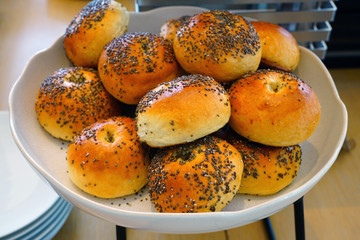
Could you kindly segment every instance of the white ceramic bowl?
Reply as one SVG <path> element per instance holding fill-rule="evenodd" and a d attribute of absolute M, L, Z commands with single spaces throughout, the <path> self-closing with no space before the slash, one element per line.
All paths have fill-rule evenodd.
<path fill-rule="evenodd" d="M 189 214 L 157 213 L 153 208 L 146 188 L 139 193 L 123 198 L 107 200 L 94 197 L 79 190 L 70 180 L 67 173 L 66 156 L 67 143 L 53 138 L 43 130 L 37 121 L 34 109 L 36 95 L 42 81 L 50 74 L 61 67 L 65 67 L 71 65 L 64 54 L 61 36 L 51 47 L 35 55 L 27 64 L 24 71 L 12 89 L 10 96 L 10 122 L 15 141 L 27 159 L 38 173 L 45 178 L 58 193 L 74 205 L 86 212 L 121 226 L 158 232 L 171 233 L 201 233 L 217 231 L 233 228 L 253 222 L 269 216 L 291 204 L 309 191 L 323 176 L 335 161 L 343 143 L 347 128 L 347 114 L 345 106 L 340 99 L 333 81 L 329 73 L 319 58 L 309 50 L 301 47 L 301 59 L 295 74 L 310 84 L 319 97 L 322 108 L 322 115 L 320 123 L 313 135 L 306 141 L 301 144 L 303 151 L 303 160 L 298 175 L 292 184 L 275 195 L 260 197 L 244 195 L 238 195 L 222 212 Z M 186 14 L 191 15 L 204 10 L 199 8 L 187 7 L 167 7 L 141 13 L 132 13 L 128 32 L 143 31 L 158 33 L 162 24 L 168 19 Z"/>

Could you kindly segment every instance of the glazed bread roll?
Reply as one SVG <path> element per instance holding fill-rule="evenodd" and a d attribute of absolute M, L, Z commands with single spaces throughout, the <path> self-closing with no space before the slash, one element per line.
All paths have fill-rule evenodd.
<path fill-rule="evenodd" d="M 289 31 L 282 27 L 278 25 L 273 23 L 260 21 L 256 22 L 251 22 L 259 35 L 262 48 L 261 63 L 262 66 L 273 68 L 280 70 L 291 72 L 295 70 L 299 62 L 300 56 L 300 52 L 299 47 L 295 38 Z"/>
<path fill-rule="evenodd" d="M 114 39 L 106 46 L 101 54 L 98 67 L 101 80 L 102 80 L 106 89 L 117 99 L 127 104 L 137 104 L 143 95 L 151 89 L 160 83 L 172 80 L 180 75 L 180 69 L 174 55 L 171 43 L 163 38 L 157 35 L 149 33 L 128 33 Z"/>
<path fill-rule="evenodd" d="M 260 63 L 261 55 L 261 45 L 257 34 L 251 23 L 242 17 L 226 11 L 213 10 L 192 16 L 191 18 L 179 27 L 173 43 L 174 51 L 177 59 L 179 63 L 186 72 L 193 74 L 201 74 L 213 77 L 220 82 L 226 82 L 234 80 L 248 72 L 257 70 Z"/>
<path fill-rule="evenodd" d="M 321 108 L 319 101 L 316 94 L 311 87 L 298 77 L 292 74 L 275 70 L 258 70 L 258 71 L 245 75 L 234 83 L 229 90 L 232 110 L 231 116 L 229 124 L 236 132 L 252 141 L 273 146 L 289 146 L 298 144 L 308 139 L 317 127 L 320 120 Z"/>
<path fill-rule="evenodd" d="M 243 164 L 240 153 L 232 146 L 225 141 L 211 136 L 207 136 L 194 142 L 160 149 L 152 160 L 149 169 L 149 191 L 151 199 L 155 207 L 158 212 L 177 212 L 184 213 L 220 211 L 232 200 L 238 191 L 241 181 L 241 177 L 243 169 Z"/>
<path fill-rule="evenodd" d="M 98 197 L 105 198 L 115 198 L 135 193 L 147 184 L 147 176 L 149 160 L 136 135 L 134 119 L 126 117 L 115 117 L 97 122 L 85 129 L 74 138 L 67 151 L 67 156 L 68 170 L 70 178 L 75 185 L 85 192 Z"/>
<path fill-rule="evenodd" d="M 35 104 L 35 109 L 38 120 L 42 127 L 53 136 L 60 139 L 69 141 L 79 132 L 84 128 L 97 121 L 103 119 L 120 114 L 122 110 L 120 103 L 107 92 L 99 78 L 97 71 L 90 69 L 86 69 L 78 67 L 70 67 L 68 68 L 62 68 L 56 71 L 43 81 L 38 92 Z"/>
<path fill-rule="evenodd" d="M 114 38 L 125 33 L 129 23 L 129 14 L 126 8 L 119 3 L 113 0 L 95 0 L 88 3 L 73 19 L 66 30 L 64 38 L 64 46 L 66 54 L 70 61 L 76 66 L 96 68 L 100 54 L 104 46 Z"/>
<path fill-rule="evenodd" d="M 189 75 L 180 77 L 172 81 L 160 84 L 155 88 L 151 90 L 142 98 L 137 107 L 136 112 L 136 123 L 137 131 L 140 141 L 145 142 L 152 147 L 161 147 L 174 145 L 189 142 L 205 136 L 216 131 L 225 125 L 228 121 L 230 117 L 231 111 L 228 93 L 224 89 L 224 88 L 211 77 L 199 75 Z"/>
<path fill-rule="evenodd" d="M 184 16 L 173 18 L 164 23 L 161 27 L 159 35 L 172 42 L 176 35 L 177 30 L 180 26 L 183 23 L 188 19 L 191 17 L 186 15 Z"/>
<path fill-rule="evenodd" d="M 292 183 L 297 175 L 298 170 L 299 170 L 302 158 L 302 153 L 300 145 L 289 146 L 285 147 L 272 147 L 252 142 L 236 134 L 234 134 L 226 140 L 240 152 L 244 164 L 244 168 L 242 176 L 241 184 L 238 192 L 242 194 L 261 195 L 270 195 L 278 192 Z"/>

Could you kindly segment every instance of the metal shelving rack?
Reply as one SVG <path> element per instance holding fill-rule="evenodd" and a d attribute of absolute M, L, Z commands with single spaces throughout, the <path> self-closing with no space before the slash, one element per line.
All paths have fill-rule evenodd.
<path fill-rule="evenodd" d="M 281 25 L 291 32 L 295 37 L 300 45 L 306 47 L 314 52 L 321 59 L 325 58 L 327 47 L 326 43 L 329 39 L 332 28 L 330 22 L 334 20 L 337 8 L 334 1 L 318 0 L 319 1 L 307 0 L 220 0 L 200 0 L 196 1 L 190 0 L 136 0 L 136 11 L 144 11 L 159 7 L 168 6 L 188 5 L 202 7 L 210 9 L 226 9 L 243 16 L 253 18 L 258 20 L 272 22 Z"/>

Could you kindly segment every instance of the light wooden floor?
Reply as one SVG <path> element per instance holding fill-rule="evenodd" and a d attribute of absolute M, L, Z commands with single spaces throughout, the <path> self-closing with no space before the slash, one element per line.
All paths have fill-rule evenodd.
<path fill-rule="evenodd" d="M 360 69 L 338 69 L 329 71 L 333 77 L 341 97 L 347 108 L 349 120 L 347 138 L 350 143 L 358 143 L 349 150 L 342 150 L 333 166 L 313 189 L 305 195 L 304 200 L 306 239 L 315 240 L 319 239 L 334 240 L 359 239 L 360 233 L 360 76 Z M 127 239 L 132 240 L 201 240 L 205 240 L 267 239 L 264 224 L 260 221 L 242 227 L 225 231 L 206 234 L 178 235 L 163 234 L 127 229 Z M 115 225 L 91 216 L 75 208 L 70 215 L 66 223 L 54 239 L 115 239 Z M 280 240 L 295 239 L 293 207 L 292 205 L 270 217 L 276 238 Z"/>

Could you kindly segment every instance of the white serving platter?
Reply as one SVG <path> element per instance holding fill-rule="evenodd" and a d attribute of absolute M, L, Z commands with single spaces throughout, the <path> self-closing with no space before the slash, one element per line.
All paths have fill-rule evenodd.
<path fill-rule="evenodd" d="M 10 118 L 11 127 L 15 141 L 29 162 L 38 173 L 45 178 L 58 193 L 74 205 L 86 212 L 121 226 L 157 232 L 170 233 L 201 233 L 219 231 L 244 225 L 261 219 L 271 215 L 291 204 L 305 194 L 324 176 L 336 159 L 345 138 L 347 127 L 347 114 L 346 109 L 338 94 L 331 76 L 326 68 L 318 57 L 308 49 L 301 47 L 301 59 L 295 74 L 310 84 L 319 97 L 322 108 L 322 116 L 318 127 L 312 136 L 306 141 L 301 144 L 303 152 L 303 160 L 298 175 L 292 184 L 275 195 L 261 197 L 246 195 L 238 195 L 222 212 L 189 214 L 181 213 L 157 213 L 152 205 L 146 188 L 136 194 L 116 199 L 102 199 L 94 197 L 79 190 L 69 179 L 65 157 L 68 144 L 64 142 L 53 138 L 43 130 L 37 121 L 34 109 L 35 98 L 41 83 L 49 74 L 62 67 L 71 66 L 65 55 L 62 44 L 62 36 L 54 44 L 47 49 L 38 53 L 30 59 L 23 73 L 13 87 L 9 98 Z M 142 13 L 131 13 L 130 23 L 128 32 L 142 31 L 158 33 L 162 24 L 167 20 L 174 17 L 184 15 L 192 15 L 205 9 L 190 7 L 166 7 Z"/>
<path fill-rule="evenodd" d="M 11 134 L 9 122 L 9 113 L 6 111 L 0 111 L 0 198 L 0 239 L 13 233 L 19 230 L 23 231 L 23 229 L 30 226 L 42 216 L 46 212 L 53 207 L 55 203 L 60 198 L 56 192 L 33 171 L 28 162 L 22 155 L 14 141 Z"/>

